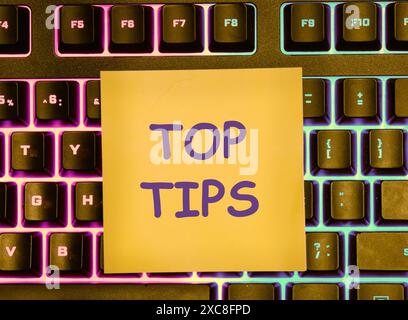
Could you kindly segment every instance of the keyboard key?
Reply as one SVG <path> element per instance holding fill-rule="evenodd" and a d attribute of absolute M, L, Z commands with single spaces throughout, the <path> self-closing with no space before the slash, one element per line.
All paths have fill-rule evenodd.
<path fill-rule="evenodd" d="M 92 171 L 99 169 L 100 147 L 100 141 L 97 137 L 97 132 L 64 132 L 62 136 L 62 168 L 65 170 Z"/>
<path fill-rule="evenodd" d="M 360 118 L 375 117 L 377 114 L 377 80 L 373 79 L 345 79 L 343 82 L 343 111 L 345 116 L 351 118 Z"/>
<path fill-rule="evenodd" d="M 102 221 L 102 182 L 80 182 L 75 185 L 75 217 L 76 221 L 81 222 Z"/>
<path fill-rule="evenodd" d="M 340 6 L 341 14 L 339 15 L 342 20 L 340 21 L 342 33 L 342 41 L 339 42 L 338 46 L 338 50 L 380 50 L 380 45 L 378 31 L 378 9 L 377 4 L 368 2 L 350 2 Z"/>
<path fill-rule="evenodd" d="M 102 272 L 104 271 L 104 246 L 103 233 L 99 238 L 99 267 Z"/>
<path fill-rule="evenodd" d="M 211 287 L 207 284 L 110 284 L 62 284 L 58 290 L 50 290 L 43 284 L 2 284 L 0 287 L 0 299 L 3 300 L 209 300 L 211 297 Z"/>
<path fill-rule="evenodd" d="M 0 54 L 21 54 L 28 53 L 30 49 L 29 47 L 30 27 L 29 17 L 30 13 L 28 8 L 9 5 L 0 5 Z"/>
<path fill-rule="evenodd" d="M 52 182 L 30 182 L 25 184 L 24 189 L 24 219 L 28 222 L 38 222 L 53 221 L 55 222 L 63 220 L 65 211 L 65 196 L 63 187 L 60 184 Z"/>
<path fill-rule="evenodd" d="M 408 181 L 381 181 L 381 218 L 388 220 L 408 220 L 408 214 L 407 210 L 408 204 L 408 200 L 405 196 L 408 192 Z"/>
<path fill-rule="evenodd" d="M 408 25 L 407 21 L 408 17 L 408 4 L 404 2 L 397 2 L 391 4 L 387 6 L 387 32 L 388 30 L 387 39 L 387 47 L 391 50 L 408 50 Z"/>
<path fill-rule="evenodd" d="M 364 183 L 361 181 L 335 181 L 330 183 L 330 197 L 331 201 L 330 204 L 331 218 L 335 220 L 360 220 L 364 218 L 365 214 L 365 196 Z"/>
<path fill-rule="evenodd" d="M 35 247 L 35 240 L 33 234 L 27 233 L 2 233 L 0 236 L 0 271 L 15 272 L 30 272 L 37 268 L 39 264 L 40 257 Z"/>
<path fill-rule="evenodd" d="M 85 274 L 88 270 L 90 243 L 85 234 L 81 233 L 54 233 L 50 235 L 49 264 L 57 266 L 61 272 L 72 273 L 81 273 Z"/>
<path fill-rule="evenodd" d="M 12 81 L 7 81 L 5 82 L 0 82 L 0 121 L 9 120 L 15 122 L 21 122 L 25 124 L 27 123 L 27 116 L 28 106 L 27 101 L 28 89 L 28 85 L 26 82 Z"/>
<path fill-rule="evenodd" d="M 340 298 L 339 286 L 336 284 L 313 284 L 310 283 L 306 284 L 294 284 L 292 290 L 292 299 L 295 300 L 339 300 Z"/>
<path fill-rule="evenodd" d="M 63 120 L 71 122 L 75 122 L 76 118 L 76 113 L 77 105 L 76 107 L 77 96 L 76 92 L 77 90 L 75 82 L 69 81 L 40 81 L 35 84 L 36 104 L 36 118 L 41 121 L 54 120 Z"/>
<path fill-rule="evenodd" d="M 304 118 L 321 118 L 326 115 L 325 82 L 323 79 L 303 79 L 303 114 Z"/>
<path fill-rule="evenodd" d="M 95 6 L 85 5 L 66 5 L 62 7 L 60 14 L 60 36 L 59 49 L 61 53 L 100 53 L 103 51 L 102 42 L 102 21 L 103 13 L 101 8 Z"/>
<path fill-rule="evenodd" d="M 152 16 L 153 15 L 152 8 L 140 5 L 117 5 L 112 7 L 110 14 L 111 19 L 110 24 L 111 31 L 110 48 L 110 52 L 146 53 L 149 53 L 153 51 L 153 39 Z"/>
<path fill-rule="evenodd" d="M 335 271 L 339 269 L 339 238 L 337 233 L 327 232 L 317 232 L 315 233 L 307 233 L 306 237 L 307 247 L 307 271 Z"/>
<path fill-rule="evenodd" d="M 382 169 L 386 169 L 401 168 L 404 164 L 404 140 L 403 131 L 399 130 L 370 130 L 369 135 L 370 160 L 369 160 L 371 168 Z"/>
<path fill-rule="evenodd" d="M 357 293 L 357 299 L 360 300 L 405 300 L 405 287 L 401 284 L 360 284 Z"/>
<path fill-rule="evenodd" d="M 101 112 L 100 85 L 100 81 L 98 80 L 91 80 L 86 82 L 86 116 L 87 120 L 99 122 L 101 117 Z"/>
<path fill-rule="evenodd" d="M 351 166 L 351 135 L 350 131 L 346 130 L 326 130 L 317 132 L 317 164 L 320 169 L 349 169 Z"/>
<path fill-rule="evenodd" d="M 200 52 L 203 50 L 202 37 L 202 10 L 197 6 L 190 4 L 172 4 L 170 5 L 165 5 L 160 9 L 161 27 L 160 52 Z"/>
<path fill-rule="evenodd" d="M 229 284 L 227 288 L 227 296 L 228 300 L 275 300 L 275 288 L 273 284 Z"/>
<path fill-rule="evenodd" d="M 403 118 L 404 117 L 408 117 L 408 100 L 406 99 L 406 95 L 408 91 L 408 79 L 396 79 L 394 83 L 394 99 L 395 103 L 394 108 L 395 116 Z"/>
<path fill-rule="evenodd" d="M 306 220 L 310 220 L 313 219 L 314 215 L 314 190 L 313 183 L 310 181 L 305 181 L 304 184 L 305 205 L 305 212 Z"/>
<path fill-rule="evenodd" d="M 5 225 L 13 225 L 16 219 L 16 211 L 17 193 L 17 189 L 15 185 L 8 183 L 1 182 L 0 185 L 0 225 L 4 224 Z"/>
<path fill-rule="evenodd" d="M 284 14 L 284 19 L 285 23 L 284 30 L 284 48 L 288 51 L 305 51 L 309 52 L 314 51 L 325 51 L 329 50 L 329 27 L 330 23 L 327 6 L 319 3 L 295 3 L 285 7 Z"/>
<path fill-rule="evenodd" d="M 356 244 L 357 264 L 360 270 L 375 271 L 404 271 L 408 270 L 408 233 L 400 232 L 363 232 L 356 235 Z"/>
<path fill-rule="evenodd" d="M 21 171 L 45 173 L 49 174 L 51 171 L 51 138 L 46 132 L 14 132 L 11 136 L 12 151 L 11 154 L 11 164 L 12 170 Z"/>
<path fill-rule="evenodd" d="M 231 3 L 229 4 L 217 4 L 211 7 L 209 12 L 210 30 L 210 51 L 217 52 L 250 52 L 254 50 L 255 39 L 254 34 L 255 30 L 254 25 L 254 8 L 242 3 Z"/>

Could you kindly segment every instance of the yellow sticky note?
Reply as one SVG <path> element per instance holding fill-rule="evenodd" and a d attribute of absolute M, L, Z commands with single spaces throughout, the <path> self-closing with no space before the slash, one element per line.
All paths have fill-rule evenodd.
<path fill-rule="evenodd" d="M 302 72 L 300 68 L 282 69 L 150 71 L 101 72 L 103 173 L 104 231 L 104 264 L 106 273 L 165 272 L 302 271 L 306 266 L 303 181 Z"/>

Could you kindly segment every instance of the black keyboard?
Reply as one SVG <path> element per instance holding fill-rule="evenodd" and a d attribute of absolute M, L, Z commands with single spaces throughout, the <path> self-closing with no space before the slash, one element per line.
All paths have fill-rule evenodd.
<path fill-rule="evenodd" d="M 0 299 L 284 299 L 288 300 L 331 299 L 354 299 L 375 300 L 406 299 L 406 275 L 408 271 L 408 170 L 407 143 L 408 103 L 408 2 L 382 1 L 377 2 L 297 1 L 291 2 L 266 0 L 213 2 L 167 1 L 148 3 L 137 0 L 107 2 L 97 1 L 27 1 L 4 0 L 0 9 Z M 244 270 L 237 272 L 166 274 L 136 274 L 110 275 L 103 272 L 103 221 L 100 112 L 101 108 L 99 70 L 181 69 L 289 67 L 303 67 L 304 76 L 305 210 L 307 241 L 307 271 L 273 273 Z M 61 286 L 61 290 L 51 290 L 57 275 Z"/>

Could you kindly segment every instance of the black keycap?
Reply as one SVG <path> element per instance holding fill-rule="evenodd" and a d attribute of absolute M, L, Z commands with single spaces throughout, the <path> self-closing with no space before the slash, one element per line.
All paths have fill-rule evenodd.
<path fill-rule="evenodd" d="M 370 167 L 378 169 L 392 169 L 399 168 L 403 167 L 404 163 L 404 140 L 403 131 L 399 130 L 370 130 L 369 135 L 369 155 L 370 153 L 369 159 Z"/>
<path fill-rule="evenodd" d="M 54 233 L 50 235 L 49 264 L 57 266 L 61 272 L 78 273 L 85 273 L 88 271 L 89 255 L 89 239 L 87 239 L 86 235 L 82 233 Z"/>
<path fill-rule="evenodd" d="M 343 82 L 343 112 L 345 117 L 354 118 L 360 118 L 375 117 L 377 114 L 377 80 L 373 79 L 345 79 Z"/>
<path fill-rule="evenodd" d="M 111 33 L 110 46 L 110 52 L 144 53 L 151 52 L 153 51 L 153 39 L 152 16 L 153 15 L 152 8 L 140 5 L 118 5 L 111 8 L 110 15 L 111 19 L 110 22 Z"/>
<path fill-rule="evenodd" d="M 0 287 L 0 299 L 3 300 L 209 300 L 211 297 L 211 288 L 209 284 L 62 284 L 58 290 L 50 290 L 43 284 L 2 284 Z"/>
<path fill-rule="evenodd" d="M 307 243 L 307 271 L 335 271 L 339 269 L 339 238 L 337 233 L 327 232 L 317 232 L 315 233 L 307 233 L 306 239 Z"/>
<path fill-rule="evenodd" d="M 25 184 L 24 189 L 24 217 L 25 221 L 30 222 L 53 221 L 60 221 L 63 219 L 65 204 L 64 200 L 65 200 L 64 190 L 62 186 L 57 183 L 51 182 L 30 182 Z"/>
<path fill-rule="evenodd" d="M 100 121 L 101 111 L 100 86 L 100 82 L 101 81 L 97 80 L 86 81 L 86 116 L 87 120 L 92 121 Z"/>
<path fill-rule="evenodd" d="M 387 14 L 387 45 L 388 49 L 393 50 L 408 50 L 408 3 L 404 2 L 397 2 L 388 5 L 386 10 Z"/>
<path fill-rule="evenodd" d="M 408 213 L 407 209 L 408 205 L 408 200 L 405 196 L 408 192 L 408 181 L 381 181 L 381 197 L 380 195 L 381 202 L 381 215 L 382 219 L 389 220 L 408 220 Z"/>
<path fill-rule="evenodd" d="M 51 145 L 50 136 L 44 132 L 16 132 L 11 135 L 12 152 L 11 153 L 11 166 L 13 170 L 20 171 L 50 173 L 51 151 Z"/>
<path fill-rule="evenodd" d="M 305 205 L 305 214 L 306 220 L 310 220 L 313 219 L 314 215 L 314 190 L 313 183 L 310 181 L 305 181 L 304 184 Z"/>
<path fill-rule="evenodd" d="M 26 123 L 28 119 L 27 120 L 28 103 L 27 105 L 28 85 L 26 82 L 12 81 L 7 81 L 5 82 L 0 82 L 0 121 L 5 120 L 16 121 Z"/>
<path fill-rule="evenodd" d="M 378 9 L 377 4 L 368 2 L 350 2 L 339 6 L 339 28 L 342 32 L 341 39 L 337 46 L 339 50 L 359 50 L 363 51 L 368 50 L 380 50 L 380 45 L 378 29 Z"/>
<path fill-rule="evenodd" d="M 80 182 L 75 185 L 75 219 L 79 222 L 98 221 L 102 221 L 102 182 Z"/>
<path fill-rule="evenodd" d="M 165 5 L 160 9 L 161 27 L 160 52 L 200 52 L 203 50 L 202 39 L 202 10 L 197 6 L 190 4 L 172 4 L 170 5 Z"/>
<path fill-rule="evenodd" d="M 229 284 L 227 288 L 227 296 L 228 300 L 275 300 L 275 286 L 272 284 Z"/>
<path fill-rule="evenodd" d="M 30 21 L 30 13 L 28 8 L 9 5 L 0 5 L 0 54 L 20 54 L 29 53 Z"/>
<path fill-rule="evenodd" d="M 10 183 L 6 183 L 2 182 L 0 184 L 0 225 L 2 224 L 7 225 L 11 225 L 15 223 L 16 217 L 17 209 L 16 211 L 17 191 L 16 186 Z"/>
<path fill-rule="evenodd" d="M 326 29 L 327 24 L 329 24 L 328 18 L 326 14 L 327 10 L 326 5 L 318 3 L 297 3 L 289 6 L 285 9 L 285 49 L 289 51 L 324 51 L 329 49 L 328 36 Z"/>
<path fill-rule="evenodd" d="M 321 118 L 326 115 L 325 82 L 323 79 L 303 79 L 303 114 L 304 118 Z"/>
<path fill-rule="evenodd" d="M 103 51 L 102 44 L 102 19 L 103 13 L 101 8 L 88 5 L 69 5 L 61 7 L 60 18 L 60 37 L 59 50 L 63 53 L 99 53 Z"/>
<path fill-rule="evenodd" d="M 303 283 L 301 284 L 294 284 L 292 288 L 292 299 L 295 300 L 340 300 L 340 293 L 339 286 L 336 284 L 314 283 Z"/>
<path fill-rule="evenodd" d="M 34 238 L 33 234 L 27 233 L 2 233 L 0 236 L 0 271 L 15 272 L 28 272 L 33 271 L 38 265 L 40 257 L 34 247 Z"/>
<path fill-rule="evenodd" d="M 317 132 L 317 164 L 320 169 L 349 169 L 351 166 L 351 135 L 350 131 L 346 130 L 326 130 Z"/>
<path fill-rule="evenodd" d="M 364 218 L 365 214 L 365 196 L 364 183 L 361 181 L 335 181 L 330 183 L 330 210 L 331 218 L 337 220 L 360 220 Z"/>
<path fill-rule="evenodd" d="M 97 138 L 97 132 L 64 132 L 62 136 L 62 168 L 65 170 L 94 171 L 98 169 L 100 153 L 100 142 Z"/>
<path fill-rule="evenodd" d="M 41 121 L 52 120 L 62 120 L 74 122 L 76 119 L 76 102 L 77 98 L 75 82 L 67 81 L 41 81 L 36 83 L 35 87 L 36 101 L 36 118 Z"/>
<path fill-rule="evenodd" d="M 396 79 L 394 83 L 394 112 L 396 117 L 408 117 L 408 99 L 406 99 L 406 96 L 408 92 L 408 79 Z"/>
<path fill-rule="evenodd" d="M 359 289 L 355 291 L 357 291 L 357 299 L 360 300 L 405 300 L 405 287 L 401 284 L 368 284 L 364 283 L 359 285 Z"/>
<path fill-rule="evenodd" d="M 357 259 L 356 263 L 361 271 L 406 271 L 408 268 L 408 233 L 402 232 L 363 232 L 356 235 L 356 249 Z"/>
<path fill-rule="evenodd" d="M 254 50 L 255 41 L 254 36 L 255 29 L 254 26 L 254 11 L 253 7 L 242 3 L 233 3 L 229 4 L 218 4 L 211 7 L 209 11 L 210 31 L 210 43 L 209 45 L 210 51 L 217 52 L 250 52 Z"/>

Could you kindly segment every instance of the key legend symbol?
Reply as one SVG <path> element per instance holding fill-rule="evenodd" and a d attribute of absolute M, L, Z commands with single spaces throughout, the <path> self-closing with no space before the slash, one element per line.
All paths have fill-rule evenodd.
<path fill-rule="evenodd" d="M 320 257 L 321 253 L 321 244 L 320 242 L 316 242 L 312 245 L 314 245 L 316 251 L 315 258 L 317 261 Z M 326 256 L 329 257 L 331 256 L 330 252 L 328 252 L 331 246 L 329 245 L 331 244 L 326 244 L 325 248 L 326 250 Z"/>
<path fill-rule="evenodd" d="M 312 103 L 312 99 L 310 99 L 314 96 L 313 95 L 312 93 L 306 93 L 305 92 L 304 97 L 307 98 L 305 101 L 306 104 L 310 104 Z"/>
<path fill-rule="evenodd" d="M 364 105 L 364 101 L 363 98 L 364 94 L 362 92 L 358 92 L 357 95 L 358 99 L 357 100 L 357 105 L 361 106 Z"/>

